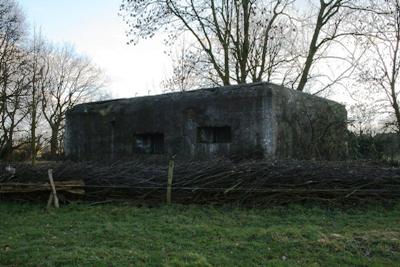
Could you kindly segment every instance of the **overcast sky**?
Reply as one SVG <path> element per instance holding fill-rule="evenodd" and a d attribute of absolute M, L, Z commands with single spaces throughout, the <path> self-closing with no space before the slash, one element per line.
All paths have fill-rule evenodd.
<path fill-rule="evenodd" d="M 118 13 L 121 0 L 18 0 L 27 17 L 31 29 L 35 27 L 40 28 L 44 36 L 50 41 L 58 43 L 66 42 L 74 45 L 78 52 L 85 54 L 91 58 L 97 65 L 104 69 L 110 80 L 109 88 L 114 97 L 128 97 L 138 95 L 161 93 L 160 83 L 169 73 L 170 59 L 163 53 L 164 49 L 161 38 L 148 41 L 142 41 L 138 46 L 126 45 L 127 39 L 125 35 L 125 25 Z"/>

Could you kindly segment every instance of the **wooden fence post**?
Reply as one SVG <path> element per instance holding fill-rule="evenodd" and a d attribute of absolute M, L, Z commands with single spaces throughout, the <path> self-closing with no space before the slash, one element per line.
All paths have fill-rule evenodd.
<path fill-rule="evenodd" d="M 174 165 L 174 161 L 172 158 L 169 162 L 168 171 L 168 175 L 167 192 L 167 204 L 171 204 L 171 197 L 172 185 L 173 177 Z"/>
<path fill-rule="evenodd" d="M 59 201 L 58 199 L 56 190 L 53 178 L 53 170 L 51 169 L 48 170 L 48 175 L 51 187 L 52 192 L 49 198 L 48 205 L 48 209 L 51 204 L 52 200 L 54 200 L 54 204 L 56 208 L 59 208 Z"/>

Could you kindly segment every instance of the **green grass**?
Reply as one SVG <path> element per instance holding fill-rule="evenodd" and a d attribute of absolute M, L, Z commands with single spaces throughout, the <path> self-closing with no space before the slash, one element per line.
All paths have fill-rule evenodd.
<path fill-rule="evenodd" d="M 295 206 L 263 209 L 249 209 L 229 207 L 186 206 L 165 206 L 154 208 L 138 207 L 127 205 L 115 205 L 91 206 L 85 204 L 64 206 L 58 210 L 45 211 L 42 205 L 0 203 L 0 266 L 339 266 L 400 266 L 400 206 L 386 208 L 379 206 L 372 206 L 359 209 L 337 209 Z"/>

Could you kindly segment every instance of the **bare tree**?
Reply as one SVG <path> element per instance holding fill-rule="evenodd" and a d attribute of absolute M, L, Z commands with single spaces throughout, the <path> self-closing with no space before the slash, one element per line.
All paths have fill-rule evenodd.
<path fill-rule="evenodd" d="M 95 100 L 104 97 L 104 91 L 98 91 L 105 83 L 103 73 L 86 58 L 77 54 L 72 47 L 68 46 L 53 49 L 51 45 L 44 40 L 41 35 L 34 32 L 32 38 L 27 38 L 26 27 L 23 14 L 14 0 L 0 0 L 0 159 L 8 158 L 17 148 L 29 144 L 29 152 L 33 164 L 35 164 L 38 151 L 42 148 L 45 132 L 40 130 L 47 123 L 51 131 L 50 140 L 52 154 L 55 155 L 60 150 L 60 146 L 66 111 L 73 106 L 84 101 Z"/>
<path fill-rule="evenodd" d="M 319 86 L 315 93 L 320 93 L 352 76 L 355 68 L 362 54 L 358 49 L 352 49 L 357 44 L 348 45 L 349 36 L 358 35 L 353 30 L 350 21 L 356 17 L 359 10 L 358 1 L 344 0 L 319 0 L 313 1 L 311 17 L 296 13 L 293 8 L 294 0 L 229 0 L 217 1 L 195 0 L 188 1 L 180 0 L 157 0 L 153 1 L 123 0 L 121 12 L 128 26 L 127 34 L 131 38 L 130 42 L 135 44 L 141 39 L 151 38 L 158 32 L 167 32 L 166 45 L 172 45 L 183 34 L 188 34 L 196 45 L 197 51 L 186 58 L 186 62 L 179 65 L 191 68 L 191 73 L 196 73 L 195 69 L 201 70 L 197 74 L 207 74 L 211 84 L 226 85 L 237 83 L 268 81 L 291 87 L 300 91 L 304 90 L 311 80 Z M 336 53 L 341 49 L 341 54 Z M 311 32 L 307 30 L 312 27 Z M 307 48 L 303 48 L 304 43 Z"/>
<path fill-rule="evenodd" d="M 350 35 L 356 35 L 357 33 L 346 28 L 352 13 L 357 12 L 359 8 L 355 4 L 356 1 L 346 0 L 319 0 L 319 4 L 316 10 L 317 14 L 314 18 L 314 27 L 308 49 L 306 53 L 305 61 L 302 68 L 299 82 L 296 89 L 299 91 L 304 91 L 306 85 L 310 78 L 310 74 L 312 67 L 319 58 L 318 54 L 326 52 L 331 44 L 335 43 L 337 44 L 341 42 L 340 38 L 346 37 Z"/>
<path fill-rule="evenodd" d="M 50 68 L 47 57 L 49 53 L 49 48 L 40 33 L 34 32 L 33 37 L 29 45 L 27 53 L 28 53 L 29 79 L 27 100 L 28 114 L 28 120 L 30 139 L 30 144 L 31 162 L 33 166 L 36 162 L 36 159 L 39 148 L 38 144 L 41 137 L 37 132 L 37 129 L 39 125 L 39 121 L 42 114 L 41 112 L 42 96 L 41 91 L 45 88 L 49 86 L 49 74 Z"/>
<path fill-rule="evenodd" d="M 172 75 L 165 79 L 161 84 L 165 91 L 185 91 L 194 89 L 200 86 L 201 82 L 198 78 L 198 65 L 200 61 L 195 50 L 191 45 L 187 46 L 185 40 L 183 39 L 179 46 L 180 47 L 173 51 L 172 50 L 170 55 L 172 63 Z"/>
<path fill-rule="evenodd" d="M 276 32 L 277 24 L 284 15 L 284 12 L 294 0 L 273 0 L 269 1 L 255 0 L 226 0 L 222 1 L 196 0 L 189 1 L 177 0 L 158 0 L 149 2 L 137 0 L 123 0 L 121 7 L 121 12 L 129 28 L 128 35 L 132 38 L 130 43 L 136 43 L 143 38 L 150 38 L 159 31 L 166 29 L 169 33 L 166 44 L 172 44 L 182 33 L 189 33 L 199 49 L 199 57 L 203 63 L 201 67 L 207 64 L 212 71 L 210 78 L 219 84 L 228 85 L 232 83 L 248 83 L 250 72 L 253 80 L 260 80 L 268 70 L 268 51 L 271 47 L 270 42 Z M 217 81 L 212 77 L 218 77 Z"/>
<path fill-rule="evenodd" d="M 67 110 L 80 103 L 96 99 L 101 96 L 100 89 L 105 86 L 105 77 L 103 72 L 98 68 L 86 57 L 78 55 L 71 46 L 65 45 L 59 48 L 54 48 L 52 52 L 48 55 L 49 72 L 48 77 L 48 82 L 46 86 L 41 87 L 42 105 L 42 109 L 43 115 L 51 130 L 50 143 L 51 155 L 54 157 L 58 155 L 60 151 L 60 144 L 62 140 L 62 135 L 65 124 L 65 117 Z"/>
<path fill-rule="evenodd" d="M 29 82 L 28 75 L 29 77 L 29 72 L 27 68 L 26 54 L 18 49 L 13 50 L 15 51 L 8 51 L 12 56 L 7 63 L 3 62 L 3 66 L 5 71 L 2 75 L 1 91 L 0 126 L 0 158 L 8 158 L 14 150 L 24 144 L 16 141 L 23 135 L 23 122 L 27 115 L 26 104 L 26 97 L 28 93 L 27 85 Z"/>
<path fill-rule="evenodd" d="M 369 50 L 364 62 L 360 67 L 361 71 L 360 76 L 361 81 L 367 85 L 369 94 L 374 93 L 378 96 L 376 100 L 385 103 L 384 108 L 392 115 L 393 121 L 390 123 L 399 134 L 400 132 L 400 118 L 399 97 L 400 91 L 398 87 L 400 66 L 400 4 L 398 0 L 370 0 L 369 3 L 374 12 L 368 12 L 368 16 L 365 16 L 366 19 L 360 22 L 360 26 L 364 32 Z"/>
<path fill-rule="evenodd" d="M 0 3 L 0 158 L 7 158 L 16 147 L 15 136 L 19 129 L 18 128 L 26 114 L 23 110 L 23 99 L 26 94 L 26 79 L 27 75 L 26 68 L 26 54 L 21 47 L 22 42 L 25 34 L 25 19 L 22 12 L 14 0 L 1 0 Z"/>
<path fill-rule="evenodd" d="M 243 43 L 249 45 L 248 53 L 245 52 L 239 53 L 239 59 L 240 72 L 247 74 L 240 77 L 250 75 L 250 81 L 255 82 L 265 81 L 270 82 L 273 78 L 274 73 L 279 71 L 281 65 L 290 62 L 294 59 L 292 51 L 294 43 L 292 38 L 296 31 L 295 25 L 293 23 L 290 14 L 286 13 L 294 1 L 271 1 L 258 4 L 256 9 L 262 12 L 253 12 L 249 18 L 250 23 L 243 19 L 243 25 L 249 24 L 248 42 L 243 37 Z M 240 45 L 241 41 L 240 35 L 233 39 L 235 46 Z M 239 51 L 243 50 L 238 48 L 235 49 Z M 243 29 L 248 29 L 244 25 Z M 242 59 L 246 59 L 245 63 Z M 247 70 L 244 69 L 247 65 Z"/>

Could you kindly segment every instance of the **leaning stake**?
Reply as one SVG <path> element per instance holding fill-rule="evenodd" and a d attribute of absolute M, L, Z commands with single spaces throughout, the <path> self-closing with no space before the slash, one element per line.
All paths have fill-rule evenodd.
<path fill-rule="evenodd" d="M 54 170 L 50 169 L 49 168 L 48 173 L 49 178 L 52 191 L 52 195 L 54 200 L 54 204 L 56 208 L 59 208 L 59 201 L 57 195 L 55 186 L 53 178 L 53 171 Z M 49 199 L 50 204 L 51 202 L 50 203 L 51 200 Z"/>
<path fill-rule="evenodd" d="M 172 160 L 169 161 L 168 173 L 168 177 L 167 192 L 167 204 L 171 204 L 171 199 L 172 183 L 173 177 L 174 165 L 174 161 Z"/>

